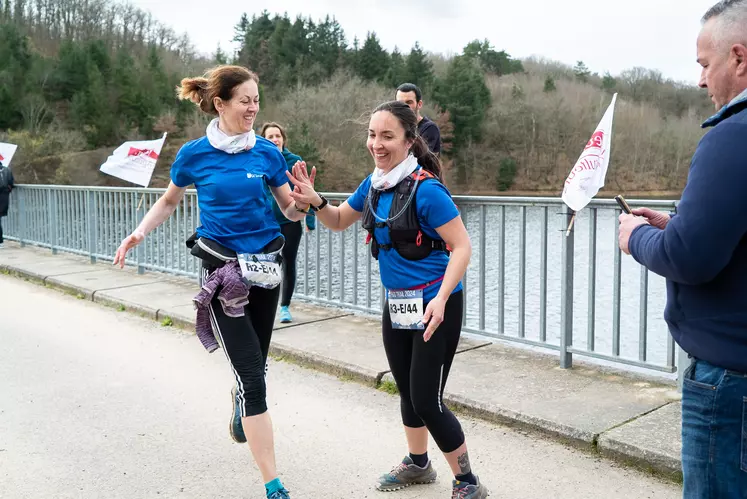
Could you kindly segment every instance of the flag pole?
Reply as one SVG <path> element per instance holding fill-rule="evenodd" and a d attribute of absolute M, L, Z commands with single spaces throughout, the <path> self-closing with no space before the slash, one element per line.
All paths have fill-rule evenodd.
<path fill-rule="evenodd" d="M 566 237 L 568 237 L 569 236 L 574 224 L 576 217 L 576 211 L 573 211 L 566 233 Z"/>

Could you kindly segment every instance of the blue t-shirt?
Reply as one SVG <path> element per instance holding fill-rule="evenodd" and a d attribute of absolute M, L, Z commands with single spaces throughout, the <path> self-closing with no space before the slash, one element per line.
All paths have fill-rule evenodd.
<path fill-rule="evenodd" d="M 281 235 L 280 228 L 273 214 L 271 203 L 264 192 L 265 183 L 276 188 L 288 183 L 286 163 L 281 153 L 273 143 L 258 136 L 255 146 L 246 152 L 230 154 L 214 148 L 205 137 L 187 143 L 180 149 L 171 168 L 171 181 L 180 188 L 194 184 L 197 190 L 201 226 L 197 228 L 198 236 L 214 240 L 230 249 L 240 253 L 258 253 L 269 243 Z"/>
<path fill-rule="evenodd" d="M 395 250 L 380 250 L 378 259 L 382 284 L 389 290 L 410 289 L 444 277 L 449 260 L 447 254 L 441 251 L 433 251 L 427 258 L 417 261 L 411 261 L 404 258 Z M 451 221 L 459 215 L 458 210 L 445 186 L 434 179 L 421 181 L 416 194 L 416 209 L 419 222 L 424 233 L 434 239 L 441 239 L 435 229 Z M 347 201 L 350 207 L 362 213 L 371 184 L 370 175 L 360 185 Z M 394 194 L 394 191 L 381 193 L 375 214 L 382 219 L 388 218 Z M 438 294 L 442 280 L 423 290 L 424 301 L 430 301 Z M 390 244 L 389 228 L 375 229 L 376 240 L 381 244 Z M 453 292 L 459 292 L 462 288 L 461 280 Z"/>

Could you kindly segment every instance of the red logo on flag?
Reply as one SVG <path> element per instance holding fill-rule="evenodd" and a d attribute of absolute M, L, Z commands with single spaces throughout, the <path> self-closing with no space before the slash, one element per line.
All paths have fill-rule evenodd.
<path fill-rule="evenodd" d="M 157 161 L 158 157 L 158 153 L 151 149 L 138 149 L 131 146 L 128 153 L 128 156 L 146 156 Z"/>
<path fill-rule="evenodd" d="M 602 130 L 599 130 L 594 133 L 589 141 L 586 146 L 584 150 L 591 148 L 597 148 L 601 149 L 603 145 L 604 133 Z"/>
<path fill-rule="evenodd" d="M 0 154 L 0 164 L 3 160 L 4 161 L 5 158 L 1 155 L 3 154 Z"/>

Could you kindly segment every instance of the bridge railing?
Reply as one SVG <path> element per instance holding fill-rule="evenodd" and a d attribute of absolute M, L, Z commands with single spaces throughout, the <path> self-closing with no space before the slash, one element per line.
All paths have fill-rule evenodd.
<path fill-rule="evenodd" d="M 676 347 L 661 316 L 665 302 L 664 280 L 622 255 L 617 245 L 617 216 L 621 212 L 613 200 L 595 200 L 577 216 L 573 232 L 565 237 L 570 213 L 559 198 L 454 196 L 472 241 L 473 256 L 464 281 L 465 294 L 464 331 L 495 339 L 506 340 L 557 352 L 562 367 L 570 367 L 575 354 L 618 366 L 667 373 L 676 372 Z M 165 190 L 159 189 L 21 185 L 12 193 L 9 217 L 3 221 L 7 238 L 53 251 L 87 255 L 92 261 L 112 259 L 121 241 L 133 229 Z M 296 296 L 312 302 L 380 314 L 385 298 L 378 274 L 378 263 L 370 255 L 359 223 L 342 232 L 334 233 L 318 223 L 318 231 L 305 231 L 299 251 Z M 189 189 L 174 214 L 129 255 L 127 263 L 142 272 L 149 270 L 197 278 L 199 262 L 190 255 L 184 243 L 200 223 L 196 192 Z M 671 212 L 675 206 L 675 201 L 628 201 L 632 204 Z M 346 200 L 347 194 L 324 194 L 333 202 Z"/>

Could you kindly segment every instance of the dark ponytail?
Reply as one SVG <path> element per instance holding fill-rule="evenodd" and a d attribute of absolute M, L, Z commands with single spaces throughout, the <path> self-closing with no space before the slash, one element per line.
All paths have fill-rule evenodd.
<path fill-rule="evenodd" d="M 401 124 L 405 132 L 405 138 L 414 141 L 411 150 L 412 153 L 418 161 L 419 165 L 432 174 L 440 181 L 443 182 L 442 173 L 442 168 L 440 160 L 433 152 L 431 152 L 423 138 L 419 135 L 417 127 L 417 117 L 410 107 L 405 103 L 397 101 L 390 101 L 380 105 L 374 110 L 372 114 L 382 111 L 390 112 Z"/>

